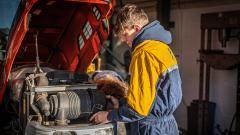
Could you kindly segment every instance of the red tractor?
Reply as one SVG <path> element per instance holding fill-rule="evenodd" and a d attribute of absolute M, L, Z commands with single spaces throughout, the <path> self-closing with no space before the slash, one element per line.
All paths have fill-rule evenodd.
<path fill-rule="evenodd" d="M 19 5 L 5 48 L 0 52 L 4 53 L 0 66 L 0 85 L 1 123 L 9 124 L 8 128 L 17 134 L 36 135 L 34 134 L 49 135 L 68 135 L 91 134 L 114 134 L 113 128 L 114 124 L 94 125 L 88 122 L 89 116 L 94 112 L 105 109 L 106 101 L 104 94 L 96 90 L 96 84 L 90 82 L 88 73 L 86 75 L 86 70 L 92 61 L 98 54 L 104 41 L 106 40 L 109 33 L 109 19 L 112 12 L 112 1 L 108 0 L 22 0 Z"/>

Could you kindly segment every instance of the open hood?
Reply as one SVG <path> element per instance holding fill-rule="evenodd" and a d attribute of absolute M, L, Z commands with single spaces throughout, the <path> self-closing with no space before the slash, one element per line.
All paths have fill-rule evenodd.
<path fill-rule="evenodd" d="M 18 66 L 30 64 L 36 64 L 36 49 L 35 45 L 37 42 L 40 64 L 55 68 L 64 70 L 85 72 L 87 68 L 99 51 L 104 40 L 106 40 L 109 32 L 109 24 L 108 22 L 112 8 L 112 2 L 109 0 L 26 0 L 21 2 L 11 31 L 7 48 L 6 60 L 4 62 L 1 68 L 0 99 L 0 104 L 2 99 L 9 76 L 13 66 Z"/>
<path fill-rule="evenodd" d="M 109 12 L 111 8 L 110 3 L 102 1 L 90 0 L 68 0 L 62 1 L 58 0 L 54 1 L 40 0 L 34 4 L 29 13 L 27 17 L 28 21 L 28 30 L 22 42 L 19 50 L 14 61 L 14 64 L 20 65 L 24 63 L 35 63 L 36 59 L 35 58 L 36 55 L 35 50 L 36 39 L 35 37 L 37 34 L 37 38 L 40 62 L 42 63 L 58 69 L 64 69 L 74 71 L 76 70 L 84 72 L 96 54 L 98 53 L 102 43 L 107 37 L 109 30 L 108 22 Z"/>

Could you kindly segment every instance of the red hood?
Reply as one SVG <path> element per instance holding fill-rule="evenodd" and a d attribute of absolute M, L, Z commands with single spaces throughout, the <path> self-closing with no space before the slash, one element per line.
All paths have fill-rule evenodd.
<path fill-rule="evenodd" d="M 17 12 L 20 14 L 11 31 L 8 44 L 7 51 L 6 60 L 4 64 L 1 68 L 2 72 L 1 76 L 0 93 L 0 104 L 4 93 L 7 81 L 13 65 L 16 66 L 30 64 L 35 64 L 36 59 L 35 46 L 35 36 L 37 33 L 38 41 L 39 55 L 40 63 L 54 68 L 59 69 L 84 72 L 93 59 L 99 51 L 102 43 L 107 37 L 109 30 L 108 21 L 112 6 L 111 2 L 107 0 L 103 1 L 104 0 L 26 0 L 26 2 L 22 2 L 22 10 Z"/>

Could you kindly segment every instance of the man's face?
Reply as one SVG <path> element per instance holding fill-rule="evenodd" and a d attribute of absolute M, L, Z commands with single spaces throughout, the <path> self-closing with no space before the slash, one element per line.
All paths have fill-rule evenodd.
<path fill-rule="evenodd" d="M 127 45 L 131 47 L 133 41 L 138 31 L 138 30 L 133 27 L 128 27 L 127 29 L 126 27 L 124 31 L 119 37 L 121 41 L 126 43 Z"/>

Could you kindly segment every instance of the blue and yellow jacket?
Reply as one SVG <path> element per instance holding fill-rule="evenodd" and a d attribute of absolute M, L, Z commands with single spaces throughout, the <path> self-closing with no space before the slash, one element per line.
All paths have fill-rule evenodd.
<path fill-rule="evenodd" d="M 132 47 L 132 58 L 129 70 L 131 74 L 130 85 L 128 92 L 127 100 L 127 104 L 122 106 L 118 109 L 115 109 L 110 112 L 107 118 L 112 121 L 123 121 L 127 122 L 140 121 L 145 122 L 154 120 L 158 120 L 160 121 L 171 116 L 181 101 L 182 96 L 181 83 L 177 62 L 175 57 L 173 53 L 167 44 L 172 43 L 171 34 L 162 27 L 158 21 L 154 21 L 141 29 L 141 30 L 136 36 L 133 42 Z"/>

